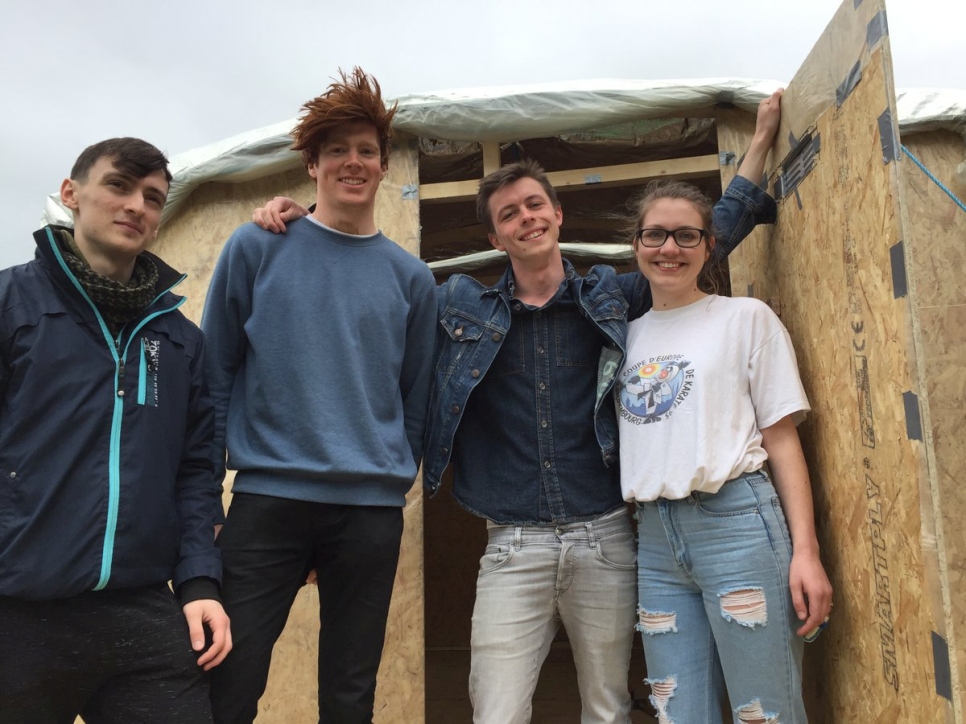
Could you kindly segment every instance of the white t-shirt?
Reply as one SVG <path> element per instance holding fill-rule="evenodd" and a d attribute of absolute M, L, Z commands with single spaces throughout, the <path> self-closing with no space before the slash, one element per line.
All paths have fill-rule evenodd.
<path fill-rule="evenodd" d="M 761 468 L 768 456 L 761 445 L 761 431 L 791 413 L 799 423 L 810 408 L 799 375 L 794 351 L 786 329 L 768 306 L 755 298 L 732 298 L 710 295 L 684 307 L 666 311 L 652 310 L 629 324 L 626 359 L 616 386 L 620 441 L 621 485 L 625 500 L 651 501 L 660 497 L 680 500 L 694 491 L 716 492 L 726 481 Z"/>

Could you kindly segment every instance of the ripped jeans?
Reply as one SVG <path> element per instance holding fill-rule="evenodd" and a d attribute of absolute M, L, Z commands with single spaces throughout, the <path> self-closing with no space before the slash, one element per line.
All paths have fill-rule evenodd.
<path fill-rule="evenodd" d="M 722 722 L 722 700 L 727 693 L 735 723 L 805 724 L 806 718 L 801 692 L 802 639 L 794 634 L 800 623 L 795 614 L 788 586 L 791 542 L 781 505 L 770 479 L 760 470 L 729 481 L 715 494 L 696 492 L 684 499 L 639 503 L 637 512 L 639 544 L 638 557 L 639 610 L 638 630 L 642 631 L 652 703 L 660 714 L 659 724 L 705 724 Z"/>

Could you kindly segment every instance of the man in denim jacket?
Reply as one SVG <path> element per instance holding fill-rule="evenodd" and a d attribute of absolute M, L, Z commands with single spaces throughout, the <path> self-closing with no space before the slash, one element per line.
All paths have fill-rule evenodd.
<path fill-rule="evenodd" d="M 637 598 L 635 543 L 619 485 L 616 418 L 609 394 L 624 354 L 626 322 L 652 306 L 647 281 L 637 272 L 618 276 L 610 266 L 597 266 L 581 278 L 561 255 L 557 239 L 563 215 L 552 186 L 537 165 L 524 162 L 504 167 L 482 180 L 476 209 L 494 247 L 507 252 L 511 264 L 497 284 L 486 287 L 467 275 L 455 275 L 439 288 L 436 362 L 425 448 L 424 479 L 428 492 L 435 493 L 448 462 L 454 462 L 453 494 L 463 507 L 488 520 L 488 545 L 482 560 L 472 621 L 470 690 L 475 722 L 494 724 L 528 722 L 539 672 L 560 623 L 566 628 L 578 671 L 583 722 L 629 722 L 628 670 Z M 780 118 L 778 93 L 761 105 L 755 138 L 734 181 L 714 209 L 719 248 L 726 254 L 758 224 L 775 221 L 774 201 L 750 180 L 759 179 Z"/>
<path fill-rule="evenodd" d="M 424 484 L 429 495 L 438 492 L 445 467 L 454 462 L 453 495 L 464 508 L 488 521 L 488 544 L 481 566 L 472 621 L 470 695 L 477 724 L 523 724 L 530 721 L 531 701 L 542 665 L 561 622 L 565 626 L 577 666 L 583 723 L 630 722 L 628 671 L 637 605 L 636 546 L 619 484 L 616 417 L 609 393 L 623 359 L 627 322 L 652 306 L 647 282 L 639 272 L 619 275 L 610 266 L 596 266 L 582 278 L 561 255 L 558 238 L 563 215 L 554 190 L 542 170 L 530 161 L 500 168 L 481 182 L 476 209 L 494 247 L 507 253 L 511 262 L 501 280 L 488 288 L 467 275 L 455 275 L 439 288 L 436 358 L 424 451 Z M 775 202 L 753 182 L 761 177 L 780 117 L 780 91 L 761 103 L 755 135 L 736 177 L 714 209 L 719 253 L 728 254 L 757 224 L 775 222 Z M 276 231 L 300 211 L 288 200 L 278 199 L 253 215 L 258 224 Z"/>

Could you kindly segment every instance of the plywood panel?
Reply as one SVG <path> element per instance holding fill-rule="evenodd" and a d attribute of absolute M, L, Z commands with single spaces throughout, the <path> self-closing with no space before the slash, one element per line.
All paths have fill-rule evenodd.
<path fill-rule="evenodd" d="M 164 227 L 153 250 L 174 267 L 190 275 L 177 291 L 189 297 L 184 309 L 190 318 L 199 322 L 207 286 L 225 240 L 237 226 L 251 219 L 251 211 L 276 195 L 287 195 L 307 205 L 314 199 L 314 183 L 303 168 L 239 184 L 207 184 L 196 190 L 176 217 Z M 407 498 L 404 535 L 376 696 L 376 724 L 418 723 L 424 720 L 423 570 L 421 481 L 417 482 Z M 284 632 L 276 646 L 268 688 L 260 703 L 258 722 L 265 724 L 293 724 L 317 720 L 317 637 L 319 626 L 317 590 L 307 586 L 299 594 Z M 419 237 L 419 201 L 409 191 L 418 185 L 417 151 L 413 139 L 401 138 L 395 144 L 388 175 L 381 185 L 376 204 L 376 223 L 387 235 L 408 250 L 418 255 Z"/>
<path fill-rule="evenodd" d="M 939 722 L 952 713 L 947 701 L 935 695 L 932 644 L 936 621 L 928 601 L 928 578 L 922 550 L 921 482 L 925 474 L 925 453 L 920 443 L 907 437 L 902 393 L 914 390 L 914 361 L 907 301 L 894 298 L 889 249 L 901 238 L 896 162 L 885 163 L 877 118 L 894 104 L 886 43 L 879 43 L 868 56 L 859 82 L 840 106 L 832 102 L 810 124 L 822 140 L 818 163 L 794 193 L 781 202 L 779 220 L 763 269 L 749 265 L 749 281 L 760 299 L 775 300 L 797 348 L 802 377 L 814 409 L 801 431 L 812 478 L 823 558 L 835 588 L 835 610 L 829 630 L 806 651 L 806 696 L 813 721 L 872 722 Z M 838 47 L 817 58 L 825 70 L 803 67 L 783 100 L 784 126 L 802 113 L 812 112 L 808 83 L 830 84 L 829 58 L 849 53 Z M 842 34 L 832 27 L 846 15 L 846 29 L 857 27 L 852 0 L 847 0 L 830 27 L 832 39 Z M 816 48 L 828 47 L 829 31 Z"/>
<path fill-rule="evenodd" d="M 910 300 L 913 310 L 924 440 L 928 451 L 929 468 L 923 501 L 933 509 L 932 536 L 924 536 L 924 550 L 936 557 L 939 570 L 931 596 L 940 613 L 942 626 L 936 630 L 944 637 L 950 656 L 951 689 L 957 721 L 962 721 L 966 702 L 961 681 L 966 668 L 966 537 L 962 523 L 966 508 L 966 446 L 963 435 L 966 412 L 966 291 L 961 275 L 966 266 L 966 213 L 909 159 L 902 157 L 902 204 L 905 220 L 904 248 Z M 961 199 L 966 198 L 966 186 L 955 179 L 956 168 L 966 157 L 966 144 L 961 136 L 944 130 L 906 137 L 903 142 L 934 176 Z"/>
<path fill-rule="evenodd" d="M 882 0 L 844 0 L 834 16 L 789 85 L 783 98 L 783 106 L 795 110 L 791 113 L 783 113 L 776 146 L 778 158 L 784 158 L 793 143 L 793 139 L 800 139 L 828 109 L 836 106 L 868 65 L 872 51 L 887 39 L 885 32 L 885 7 Z M 889 64 L 891 74 L 891 60 L 886 56 L 879 61 Z M 800 4 L 801 12 L 808 12 L 807 4 Z"/>

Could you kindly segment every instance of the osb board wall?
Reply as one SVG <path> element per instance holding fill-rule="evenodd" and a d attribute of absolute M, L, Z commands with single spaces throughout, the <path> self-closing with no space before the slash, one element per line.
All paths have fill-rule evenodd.
<path fill-rule="evenodd" d="M 924 506 L 932 505 L 934 525 L 924 536 L 924 547 L 936 553 L 940 572 L 935 603 L 940 604 L 944 637 L 951 659 L 950 682 L 957 721 L 963 721 L 966 700 L 962 685 L 966 664 L 966 533 L 962 522 L 966 507 L 966 446 L 963 435 L 966 417 L 966 286 L 961 279 L 966 265 L 966 213 L 905 155 L 900 162 L 902 185 L 902 207 L 906 218 L 904 241 L 909 300 L 917 323 L 916 335 L 923 437 L 929 454 L 929 495 L 924 497 Z M 966 160 L 966 143 L 961 135 L 947 131 L 935 131 L 902 138 L 902 142 L 923 165 L 961 200 L 966 198 L 966 184 L 956 180 L 955 168 Z"/>
<path fill-rule="evenodd" d="M 287 195 L 307 205 L 314 199 L 314 184 L 303 168 L 239 184 L 206 184 L 194 192 L 181 211 L 162 229 L 153 251 L 189 277 L 176 291 L 189 297 L 183 311 L 196 322 L 200 319 L 207 286 L 225 240 L 237 226 L 251 219 L 251 211 L 276 195 Z M 403 542 L 376 696 L 376 724 L 418 723 L 424 720 L 423 569 L 423 512 L 420 480 L 407 497 Z M 275 648 L 268 687 L 260 703 L 258 722 L 266 724 L 295 724 L 317 720 L 317 637 L 319 626 L 318 596 L 314 587 L 305 587 L 296 599 L 286 629 Z M 376 204 L 376 220 L 380 229 L 406 249 L 418 255 L 419 223 L 418 199 L 404 199 L 404 187 L 418 184 L 418 167 L 415 141 L 403 137 L 394 146 L 388 174 L 381 185 Z M 364 280 L 360 280 L 360 293 L 365 293 Z M 226 492 L 226 508 L 231 496 Z"/>
<path fill-rule="evenodd" d="M 920 484 L 926 473 L 922 444 L 907 437 L 902 393 L 914 389 L 914 363 L 908 305 L 894 296 L 889 249 L 901 238 L 896 162 L 884 163 L 877 118 L 895 103 L 883 46 L 873 52 L 859 82 L 840 107 L 832 106 L 817 118 L 813 129 L 821 138 L 821 151 L 813 170 L 793 193 L 780 203 L 779 218 L 760 268 L 743 269 L 740 253 L 732 259 L 732 271 L 745 282 L 734 284 L 735 294 L 751 285 L 756 297 L 772 302 L 796 344 L 800 369 L 814 411 L 800 429 L 812 479 L 823 559 L 835 589 L 835 608 L 829 629 L 806 650 L 806 699 L 813 721 L 872 722 L 940 722 L 951 714 L 948 702 L 935 694 L 931 634 L 936 628 L 921 542 Z M 782 105 L 792 124 L 796 111 L 793 96 Z"/>
<path fill-rule="evenodd" d="M 885 44 L 887 54 L 885 8 L 883 0 L 844 0 L 786 89 L 783 99 L 783 107 L 794 109 L 794 113 L 783 113 L 775 150 L 780 161 L 794 144 L 794 139 L 800 139 L 803 135 L 827 109 L 836 105 L 840 94 L 850 86 L 850 80 L 861 76 L 861 71 L 868 65 L 873 49 Z M 887 57 L 884 62 L 892 63 Z"/>

